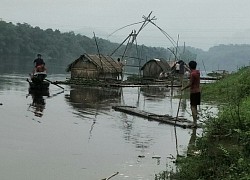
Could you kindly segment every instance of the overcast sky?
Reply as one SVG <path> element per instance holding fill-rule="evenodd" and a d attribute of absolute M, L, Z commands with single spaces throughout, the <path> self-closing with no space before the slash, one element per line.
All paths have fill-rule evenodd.
<path fill-rule="evenodd" d="M 179 34 L 179 44 L 194 47 L 206 50 L 210 47 L 221 44 L 250 44 L 250 0 L 0 0 L 0 18 L 5 21 L 15 23 L 27 23 L 33 26 L 38 26 L 43 29 L 53 28 L 53 30 L 58 29 L 62 32 L 69 31 L 82 32 L 93 38 L 93 32 L 99 37 L 112 41 L 121 42 L 125 39 L 132 30 L 137 30 L 139 26 L 131 26 L 117 32 L 111 36 L 107 36 L 121 27 L 129 24 L 139 22 L 143 20 L 142 15 L 146 16 L 152 11 L 151 17 L 155 16 L 157 18 L 154 22 L 171 36 L 176 41 Z M 171 43 L 155 26 L 148 24 L 141 32 L 138 37 L 137 43 L 152 46 L 170 47 Z"/>

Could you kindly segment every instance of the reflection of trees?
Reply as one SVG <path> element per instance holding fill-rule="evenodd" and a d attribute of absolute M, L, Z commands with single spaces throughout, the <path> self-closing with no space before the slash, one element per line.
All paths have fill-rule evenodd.
<path fill-rule="evenodd" d="M 164 98 L 168 96 L 170 96 L 170 89 L 165 87 L 141 87 L 140 89 L 145 97 L 151 97 Z"/>
<path fill-rule="evenodd" d="M 27 76 L 23 76 L 19 74 L 1 74 L 2 73 L 0 69 L 0 91 L 1 90 L 9 90 L 15 88 L 19 88 L 20 86 L 24 86 L 24 84 L 27 85 L 27 81 L 23 80 L 27 78 Z M 0 61 L 1 63 L 1 58 Z"/>
<path fill-rule="evenodd" d="M 5 78 L 2 74 L 0 77 L 0 90 L 4 90 L 6 88 L 6 84 L 10 83 L 10 82 L 9 78 Z M 1 72 L 1 71 L 0 70 L 0 72 Z"/>

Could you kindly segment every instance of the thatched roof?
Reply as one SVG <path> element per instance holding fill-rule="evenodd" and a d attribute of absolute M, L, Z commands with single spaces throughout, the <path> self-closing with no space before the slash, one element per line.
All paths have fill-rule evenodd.
<path fill-rule="evenodd" d="M 67 72 L 71 71 L 71 70 L 74 66 L 74 65 L 80 61 L 87 62 L 87 61 L 94 64 L 99 71 L 112 73 L 116 73 L 116 72 L 120 73 L 122 72 L 122 68 L 121 64 L 117 61 L 113 59 L 109 56 L 105 56 L 101 54 L 100 55 L 90 55 L 85 53 L 82 55 L 73 62 L 70 64 L 69 64 L 67 69 L 66 70 Z"/>
<path fill-rule="evenodd" d="M 162 59 L 152 59 L 150 60 L 141 67 L 141 71 L 142 70 L 147 66 L 147 64 L 153 63 L 151 62 L 154 62 L 161 68 L 163 72 L 165 72 L 169 71 L 170 67 L 171 68 L 168 62 Z"/>

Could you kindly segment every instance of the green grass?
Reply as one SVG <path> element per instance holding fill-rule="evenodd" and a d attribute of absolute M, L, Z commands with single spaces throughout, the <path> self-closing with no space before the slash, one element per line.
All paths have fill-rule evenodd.
<path fill-rule="evenodd" d="M 224 103 L 231 99 L 236 95 L 234 91 L 239 91 L 238 96 L 240 92 L 242 97 L 242 95 L 246 95 L 248 96 L 250 92 L 250 67 L 246 67 L 241 69 L 237 72 L 229 75 L 222 79 L 216 82 L 211 84 L 207 84 L 202 86 L 202 100 L 207 101 L 214 101 L 222 103 Z"/>

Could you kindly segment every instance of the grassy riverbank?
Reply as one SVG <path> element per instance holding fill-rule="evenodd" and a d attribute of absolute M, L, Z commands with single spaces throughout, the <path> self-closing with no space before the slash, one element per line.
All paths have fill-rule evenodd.
<path fill-rule="evenodd" d="M 191 150 L 186 157 L 177 159 L 177 172 L 172 174 L 170 179 L 183 179 L 187 180 L 202 179 L 226 179 L 224 180 L 233 179 L 250 179 L 250 67 L 240 69 L 237 73 L 232 74 L 225 78 L 215 83 L 203 86 L 202 91 L 202 101 L 217 103 L 219 106 L 219 111 L 218 116 L 214 116 L 206 115 L 207 119 L 203 128 L 203 133 L 201 137 L 198 137 L 193 145 Z"/>

